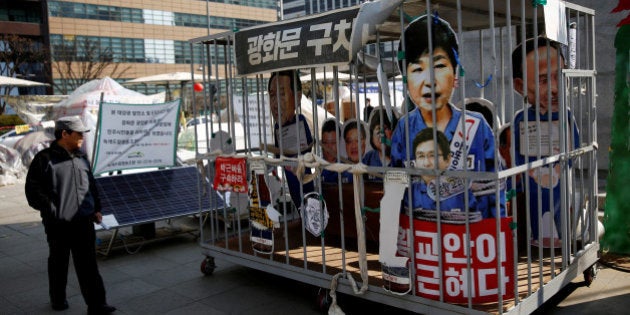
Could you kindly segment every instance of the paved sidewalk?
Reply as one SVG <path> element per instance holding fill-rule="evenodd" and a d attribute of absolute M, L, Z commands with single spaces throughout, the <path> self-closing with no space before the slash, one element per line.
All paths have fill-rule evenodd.
<path fill-rule="evenodd" d="M 212 276 L 203 276 L 199 269 L 203 258 L 200 247 L 193 237 L 184 235 L 172 239 L 145 245 L 136 254 L 128 254 L 122 250 L 115 251 L 109 257 L 98 261 L 107 290 L 109 303 L 118 307 L 118 314 L 321 314 L 316 305 L 316 289 L 308 285 L 236 265 L 217 259 L 217 268 Z M 37 212 L 29 208 L 24 197 L 23 184 L 0 186 L 0 314 L 39 314 L 58 313 L 51 310 L 48 302 L 46 263 L 48 253 L 43 229 Z M 630 308 L 630 274 L 603 267 L 591 287 L 583 286 L 583 277 L 578 277 L 552 301 L 539 310 L 539 314 L 625 314 Z M 346 296 L 339 296 L 339 304 L 347 314 L 401 314 L 405 311 Z M 69 274 L 68 293 L 69 309 L 61 314 L 86 314 L 86 307 L 81 296 L 72 265 Z M 182 219 L 172 224 L 198 224 L 192 219 Z"/>

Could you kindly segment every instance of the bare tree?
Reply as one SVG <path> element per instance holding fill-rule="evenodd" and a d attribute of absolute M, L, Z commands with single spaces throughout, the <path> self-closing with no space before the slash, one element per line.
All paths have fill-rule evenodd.
<path fill-rule="evenodd" d="M 0 73 L 5 76 L 16 77 L 39 81 L 44 81 L 47 75 L 46 66 L 49 63 L 50 57 L 49 51 L 45 48 L 43 44 L 28 37 L 19 36 L 14 34 L 0 34 Z M 14 88 L 12 87 L 3 87 L 1 90 L 3 95 L 9 95 Z M 3 99 L 0 104 L 0 114 L 4 113 L 6 108 L 6 104 Z"/>
<path fill-rule="evenodd" d="M 63 94 L 67 94 L 87 82 L 107 76 L 116 79 L 120 78 L 130 67 L 121 68 L 121 63 L 115 61 L 114 55 L 110 47 L 102 47 L 99 42 L 86 38 L 81 40 L 65 41 L 59 45 L 52 45 L 54 59 L 52 62 L 53 71 L 57 74 L 57 78 L 62 79 L 57 82 L 53 82 L 54 87 Z"/>

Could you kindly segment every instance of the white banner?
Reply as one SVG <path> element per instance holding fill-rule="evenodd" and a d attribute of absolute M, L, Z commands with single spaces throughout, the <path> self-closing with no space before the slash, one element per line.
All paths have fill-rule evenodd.
<path fill-rule="evenodd" d="M 250 145 L 251 148 L 257 148 L 261 147 L 261 141 L 266 144 L 273 144 L 273 125 L 270 112 L 268 94 L 261 95 L 251 94 L 247 98 L 247 106 L 245 113 L 243 107 L 244 101 L 243 97 L 239 95 L 234 97 L 234 109 L 244 129 L 243 132 L 245 137 L 249 137 Z M 244 143 L 242 143 L 236 148 L 244 148 Z M 246 139 L 237 139 L 237 141 L 243 141 Z"/>
<path fill-rule="evenodd" d="M 93 167 L 94 174 L 127 169 L 173 166 L 176 161 L 177 134 L 179 126 L 180 99 L 161 104 L 136 104 L 102 103 L 99 110 L 99 125 Z"/>
<path fill-rule="evenodd" d="M 566 6 L 564 2 L 557 0 L 547 0 L 547 4 L 543 6 L 544 13 L 545 33 L 547 38 L 560 43 L 564 45 L 568 45 L 568 36 Z"/>

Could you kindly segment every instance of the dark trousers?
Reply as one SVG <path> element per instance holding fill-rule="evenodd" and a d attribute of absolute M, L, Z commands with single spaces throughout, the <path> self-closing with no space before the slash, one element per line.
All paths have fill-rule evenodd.
<path fill-rule="evenodd" d="M 98 306 L 106 304 L 105 288 L 97 267 L 95 247 L 95 233 L 92 221 L 88 218 L 78 218 L 70 222 L 52 219 L 44 220 L 44 224 L 49 247 L 48 270 L 50 299 L 53 304 L 62 304 L 66 299 L 66 288 L 70 253 L 72 253 L 74 266 L 84 300 L 88 306 Z"/>

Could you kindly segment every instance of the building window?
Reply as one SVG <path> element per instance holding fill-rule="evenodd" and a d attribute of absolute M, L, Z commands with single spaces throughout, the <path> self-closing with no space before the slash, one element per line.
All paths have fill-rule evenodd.
<path fill-rule="evenodd" d="M 23 7 L 18 4 L 14 4 L 11 8 L 4 7 L 0 8 L 0 21 L 20 22 L 33 23 L 42 23 L 41 12 L 39 9 L 39 5 L 34 7 L 25 3 Z"/>
<path fill-rule="evenodd" d="M 76 60 L 85 60 L 89 59 L 85 50 L 85 42 L 88 41 L 92 44 L 97 45 L 101 50 L 95 54 L 102 55 L 107 53 L 111 53 L 110 57 L 115 62 L 140 63 L 146 63 L 144 39 L 117 38 L 105 37 L 75 36 L 64 36 L 57 34 L 51 34 L 50 40 L 52 59 L 56 61 L 62 61 L 75 59 L 76 54 Z"/>
<path fill-rule="evenodd" d="M 178 41 L 154 39 L 139 39 L 81 36 L 64 36 L 57 34 L 52 34 L 50 37 L 52 59 L 56 61 L 74 60 L 81 61 L 85 61 L 96 56 L 111 52 L 111 57 L 114 62 L 137 63 L 147 63 L 188 64 L 192 63 L 199 64 L 206 62 L 206 58 L 203 54 L 202 46 L 194 46 L 194 57 L 190 52 L 190 44 L 186 41 Z M 212 64 L 222 63 L 227 60 L 226 53 L 233 54 L 231 47 L 227 51 L 221 48 L 210 50 Z M 90 41 L 90 45 L 96 45 L 100 50 L 96 52 L 92 56 L 85 50 L 85 41 Z"/>
<path fill-rule="evenodd" d="M 265 21 L 211 16 L 209 21 L 207 15 L 200 15 L 163 11 L 159 10 L 137 9 L 120 7 L 57 1 L 49 1 L 49 12 L 50 16 L 72 18 L 141 23 L 157 25 L 169 25 L 204 28 L 213 28 L 230 30 L 234 28 L 244 28 L 269 22 Z M 260 6 L 266 8 L 267 1 L 250 1 L 253 7 Z M 237 4 L 233 0 L 226 0 L 225 3 Z M 241 1 L 241 5 L 248 1 Z"/>
<path fill-rule="evenodd" d="M 210 1 L 208 2 L 220 3 L 240 5 L 248 6 L 253 7 L 265 8 L 269 9 L 273 9 L 277 8 L 277 0 L 209 0 Z M 204 2 L 209 1 L 207 0 L 198 0 Z"/>

